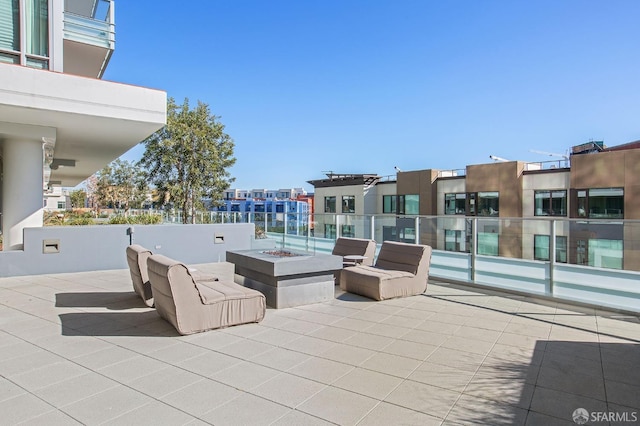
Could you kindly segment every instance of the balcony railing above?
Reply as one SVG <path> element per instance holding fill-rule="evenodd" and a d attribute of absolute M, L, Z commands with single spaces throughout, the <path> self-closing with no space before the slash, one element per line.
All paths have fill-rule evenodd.
<path fill-rule="evenodd" d="M 88 44 L 113 50 L 115 47 L 115 35 L 114 2 L 110 0 L 101 0 L 97 2 L 88 2 L 93 6 L 84 8 L 80 7 L 66 8 L 64 14 L 64 35 L 65 39 L 82 43 Z"/>

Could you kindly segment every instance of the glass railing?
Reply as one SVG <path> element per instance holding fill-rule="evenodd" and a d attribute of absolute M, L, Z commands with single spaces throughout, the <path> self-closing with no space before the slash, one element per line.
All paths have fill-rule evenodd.
<path fill-rule="evenodd" d="M 330 253 L 338 237 L 349 237 L 373 239 L 380 245 L 385 240 L 425 244 L 434 248 L 431 264 L 430 277 L 480 285 L 581 302 L 636 312 L 640 311 L 640 220 L 622 220 L 547 218 L 516 218 L 445 216 L 419 216 L 323 214 L 303 215 L 274 213 L 204 212 L 196 216 L 196 223 L 255 223 L 256 239 L 268 241 L 277 247 L 302 250 L 317 253 Z M 165 222 L 182 223 L 180 215 L 165 215 Z"/>
<path fill-rule="evenodd" d="M 93 45 L 110 49 L 114 49 L 115 41 L 115 27 L 112 1 L 101 0 L 100 4 L 106 5 L 95 12 L 100 12 L 100 16 L 87 16 L 67 10 L 64 13 L 64 37 L 69 40 Z"/>

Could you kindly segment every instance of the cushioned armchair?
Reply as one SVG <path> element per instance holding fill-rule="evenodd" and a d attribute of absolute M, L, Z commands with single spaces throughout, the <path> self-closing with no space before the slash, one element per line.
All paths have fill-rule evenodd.
<path fill-rule="evenodd" d="M 421 294 L 426 290 L 432 250 L 430 246 L 385 241 L 382 245 L 374 266 L 362 265 L 344 268 L 341 272 L 340 286 L 344 291 L 362 295 L 377 300 Z"/>
<path fill-rule="evenodd" d="M 149 250 L 138 244 L 131 244 L 126 249 L 127 260 L 134 290 L 143 300 L 148 307 L 154 307 L 154 302 L 151 287 L 149 282 L 147 266 L 147 260 L 153 253 Z M 219 262 L 216 264 L 210 264 L 209 268 L 214 270 L 215 274 L 201 272 L 194 269 L 189 269 L 196 280 L 213 280 L 216 278 L 227 278 L 233 282 L 233 265 L 226 262 Z"/>
<path fill-rule="evenodd" d="M 148 307 L 153 307 L 154 303 L 153 297 L 147 271 L 147 259 L 152 255 L 151 251 L 137 244 L 127 246 L 126 251 L 127 260 L 134 290 L 143 300 Z"/>
<path fill-rule="evenodd" d="M 375 240 L 354 238 L 341 237 L 336 240 L 332 253 L 333 255 L 344 256 L 354 255 L 366 257 L 361 262 L 357 262 L 353 260 L 343 259 L 343 267 L 354 266 L 358 263 L 365 265 L 373 265 L 375 255 L 376 245 Z M 341 271 L 334 272 L 335 283 L 339 285 Z"/>
<path fill-rule="evenodd" d="M 179 333 L 185 335 L 228 326 L 261 321 L 264 317 L 266 308 L 266 301 L 263 294 L 255 290 L 247 288 L 230 281 L 215 278 L 208 280 L 196 280 L 186 265 L 162 255 L 151 255 L 147 261 L 148 273 L 157 312 L 163 318 L 173 325 Z"/>

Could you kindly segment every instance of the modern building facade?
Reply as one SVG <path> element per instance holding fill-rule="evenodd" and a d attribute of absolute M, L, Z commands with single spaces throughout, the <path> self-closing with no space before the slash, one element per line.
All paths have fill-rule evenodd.
<path fill-rule="evenodd" d="M 458 252 L 470 252 L 475 242 L 477 254 L 492 256 L 548 261 L 551 252 L 556 251 L 555 262 L 640 271 L 639 221 L 640 216 L 640 145 L 640 141 L 608 148 L 600 142 L 592 142 L 575 147 L 567 160 L 544 162 L 500 161 L 484 164 L 470 165 L 458 170 L 438 170 L 432 169 L 398 172 L 395 181 L 379 182 L 377 175 L 334 175 L 322 180 L 308 181 L 315 186 L 317 235 L 322 231 L 326 237 L 379 235 L 384 239 L 428 244 L 437 249 Z M 367 228 L 370 222 L 362 215 L 375 215 L 375 229 L 371 233 Z M 438 218 L 420 223 L 417 216 Z M 472 242 L 472 235 L 477 235 L 477 241 Z"/>
<path fill-rule="evenodd" d="M 1 227 L 5 250 L 21 250 L 23 246 L 23 229 L 42 226 L 43 192 L 54 186 L 73 187 L 166 124 L 166 92 L 101 80 L 115 48 L 115 2 L 111 0 L 0 0 L 0 139 L 2 180 L 0 190 Z"/>

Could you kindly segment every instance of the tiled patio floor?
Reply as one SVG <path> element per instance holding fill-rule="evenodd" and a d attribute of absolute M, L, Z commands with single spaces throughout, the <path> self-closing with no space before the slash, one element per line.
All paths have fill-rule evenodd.
<path fill-rule="evenodd" d="M 84 424 L 179 425 L 183 424 L 364 425 L 433 425 L 482 424 L 573 425 L 572 414 L 579 407 L 591 412 L 636 413 L 640 412 L 640 322 L 638 317 L 473 289 L 431 282 L 425 295 L 380 302 L 338 292 L 332 302 L 279 310 L 268 309 L 264 322 L 182 337 L 152 309 L 146 308 L 132 291 L 128 270 L 120 270 L 0 279 L 0 424 Z"/>

